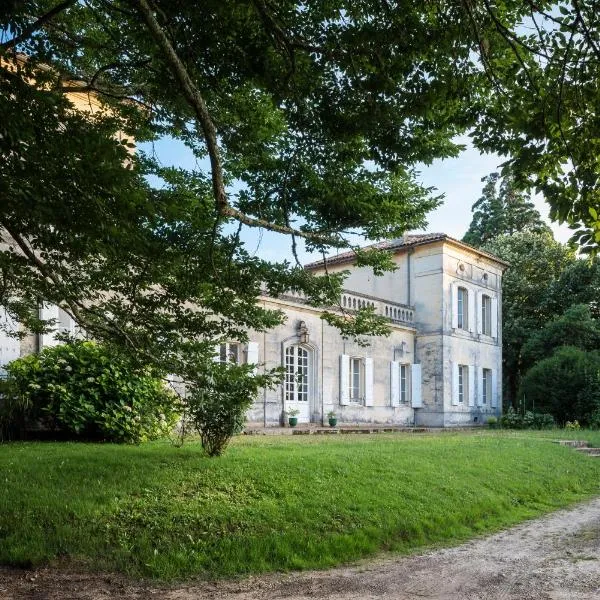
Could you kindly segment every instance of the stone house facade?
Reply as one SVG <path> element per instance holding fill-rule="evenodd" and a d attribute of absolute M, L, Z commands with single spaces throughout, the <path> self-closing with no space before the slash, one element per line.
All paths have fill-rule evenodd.
<path fill-rule="evenodd" d="M 284 368 L 286 378 L 277 389 L 264 389 L 246 415 L 250 424 L 272 426 L 284 424 L 287 411 L 297 410 L 300 423 L 325 423 L 329 412 L 335 412 L 339 423 L 373 423 L 441 427 L 476 425 L 501 414 L 502 327 L 501 322 L 502 275 L 508 265 L 499 259 L 443 234 L 407 235 L 378 246 L 391 251 L 397 269 L 377 277 L 370 268 L 355 268 L 352 253 L 341 254 L 326 260 L 305 266 L 314 273 L 349 271 L 339 309 L 350 312 L 367 304 L 389 320 L 390 336 L 368 337 L 366 347 L 344 338 L 339 331 L 321 319 L 321 310 L 307 305 L 300 296 L 263 297 L 258 300 L 266 307 L 280 310 L 286 318 L 282 324 L 266 332 L 249 332 L 249 342 L 243 345 L 233 341 L 216 348 L 215 360 L 257 364 L 259 369 Z M 0 332 L 0 367 L 16 357 L 58 343 L 53 332 L 39 336 L 29 336 L 20 342 Z M 76 333 L 72 319 L 58 307 L 43 305 L 40 317 L 56 320 L 56 331 Z"/>
<path fill-rule="evenodd" d="M 508 266 L 504 261 L 443 234 L 407 235 L 378 246 L 392 252 L 396 270 L 376 277 L 370 268 L 354 268 L 352 252 L 305 266 L 314 273 L 349 271 L 340 309 L 350 311 L 364 304 L 372 305 L 377 313 L 389 319 L 391 331 L 389 337 L 371 337 L 366 348 L 346 339 L 321 319 L 319 310 L 305 305 L 299 297 L 261 298 L 266 307 L 280 309 L 287 317 L 283 324 L 265 333 L 250 335 L 250 343 L 236 351 L 239 360 L 262 364 L 265 369 L 283 365 L 286 375 L 284 383 L 275 390 L 265 390 L 247 414 L 249 422 L 266 426 L 283 423 L 286 410 L 297 409 L 299 422 L 326 423 L 329 411 L 335 412 L 339 423 L 373 423 L 441 427 L 476 425 L 501 414 L 502 349 L 501 306 L 503 273 Z"/>

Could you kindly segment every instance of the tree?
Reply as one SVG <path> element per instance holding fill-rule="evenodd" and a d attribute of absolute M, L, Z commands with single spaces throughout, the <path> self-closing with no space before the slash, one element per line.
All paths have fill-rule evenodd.
<path fill-rule="evenodd" d="M 582 304 L 586 306 L 595 320 L 600 322 L 600 262 L 597 257 L 592 260 L 579 259 L 567 265 L 558 279 L 552 282 L 543 301 L 545 310 L 557 315 L 564 313 L 570 305 Z"/>
<path fill-rule="evenodd" d="M 522 351 L 523 363 L 525 370 L 536 362 L 550 357 L 559 346 L 570 346 L 585 351 L 592 351 L 600 349 L 600 323 L 592 318 L 589 307 L 585 305 L 579 304 L 571 306 L 561 315 L 546 323 L 542 329 L 532 334 L 523 347 Z"/>
<path fill-rule="evenodd" d="M 521 383 L 519 394 L 524 400 L 527 407 L 551 413 L 560 425 L 568 421 L 578 420 L 584 427 L 594 422 L 600 410 L 600 352 L 588 352 L 569 346 L 562 346 L 552 356 L 539 362 L 527 372 Z"/>
<path fill-rule="evenodd" d="M 550 233 L 550 228 L 543 222 L 539 213 L 525 193 L 521 192 L 515 187 L 514 182 L 510 176 L 502 179 L 499 173 L 492 173 L 481 180 L 485 183 L 481 196 L 472 206 L 473 219 L 462 241 L 475 246 L 480 246 L 500 235 L 511 235 L 517 232 Z"/>
<path fill-rule="evenodd" d="M 482 247 L 511 264 L 503 277 L 502 314 L 503 373 L 505 397 L 509 403 L 515 403 L 520 380 L 524 372 L 522 352 L 525 344 L 535 332 L 539 331 L 556 316 L 543 302 L 551 285 L 559 279 L 564 269 L 575 260 L 572 250 L 556 241 L 548 234 L 516 233 L 512 235 L 499 236 Z"/>
<path fill-rule="evenodd" d="M 1 227 L 8 245 L 1 254 L 0 302 L 32 328 L 44 327 L 32 312 L 41 297 L 60 305 L 98 339 L 108 340 L 191 381 L 200 368 L 210 372 L 213 343 L 226 339 L 244 339 L 247 328 L 262 330 L 275 325 L 282 316 L 255 305 L 259 292 L 277 294 L 286 289 L 303 291 L 314 304 L 333 305 L 339 297 L 343 276 L 313 278 L 295 264 L 265 262 L 249 254 L 239 240 L 244 227 L 261 228 L 289 236 L 293 249 L 302 239 L 308 248 L 325 253 L 331 248 L 350 247 L 351 232 L 372 239 L 387 238 L 421 226 L 438 199 L 416 182 L 415 165 L 459 153 L 455 135 L 470 131 L 478 148 L 505 153 L 514 168 L 516 185 L 540 187 L 554 207 L 554 216 L 586 227 L 582 242 L 596 224 L 597 122 L 596 53 L 598 24 L 591 6 L 581 9 L 577 1 L 561 5 L 562 17 L 554 17 L 551 2 L 533 3 L 510 0 L 504 3 L 341 1 L 334 3 L 267 2 L 263 0 L 190 2 L 158 0 L 25 0 L 2 4 L 0 54 Z M 161 168 L 151 157 L 129 155 L 113 140 L 119 130 L 139 142 L 167 134 L 185 142 L 201 161 L 195 172 Z M 104 100 L 106 111 L 91 118 L 74 115 L 64 94 L 89 92 Z M 327 317 L 351 336 L 382 330 L 382 321 L 364 312 L 355 319 Z M 358 264 L 371 264 L 377 272 L 393 266 L 386 254 L 357 253 Z M 521 32 L 526 17 L 541 25 L 536 36 Z"/>

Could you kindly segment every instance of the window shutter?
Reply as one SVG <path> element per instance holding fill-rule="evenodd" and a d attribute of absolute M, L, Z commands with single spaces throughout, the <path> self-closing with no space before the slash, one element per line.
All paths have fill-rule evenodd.
<path fill-rule="evenodd" d="M 10 316 L 5 309 L 0 309 L 0 373 L 3 373 L 3 367 L 10 362 L 20 357 L 20 340 L 8 335 L 9 333 L 18 331 L 18 323 L 13 319 Z"/>
<path fill-rule="evenodd" d="M 452 328 L 457 329 L 458 327 L 458 287 L 455 283 L 451 283 L 451 293 L 452 301 L 451 305 L 452 319 Z"/>
<path fill-rule="evenodd" d="M 349 355 L 340 355 L 340 392 L 339 396 L 340 400 L 340 405 L 349 405 Z"/>
<path fill-rule="evenodd" d="M 476 334 L 481 334 L 483 330 L 483 317 L 482 313 L 483 309 L 483 294 L 480 290 L 477 293 L 476 322 L 477 327 L 476 330 Z"/>
<path fill-rule="evenodd" d="M 498 338 L 498 301 L 496 297 L 491 298 L 491 334 L 493 338 Z"/>
<path fill-rule="evenodd" d="M 475 384 L 476 370 L 474 365 L 468 365 L 468 396 L 467 400 L 469 406 L 475 406 Z M 477 405 L 481 405 L 481 393 L 477 399 Z"/>
<path fill-rule="evenodd" d="M 259 354 L 259 347 L 258 343 L 254 342 L 249 342 L 247 346 L 247 363 L 255 365 L 253 372 L 253 374 L 256 374 L 258 370 Z"/>
<path fill-rule="evenodd" d="M 216 344 L 214 347 L 213 356 L 212 358 L 213 362 L 220 362 L 220 344 Z"/>
<path fill-rule="evenodd" d="M 400 402 L 400 363 L 396 361 L 390 361 L 390 388 L 391 406 L 395 407 L 399 406 Z"/>
<path fill-rule="evenodd" d="M 475 323 L 476 319 L 475 308 L 475 294 L 473 290 L 469 289 L 468 292 L 468 330 L 472 333 L 475 329 Z"/>
<path fill-rule="evenodd" d="M 455 361 L 452 365 L 452 394 L 451 401 L 453 406 L 458 406 L 459 402 L 459 378 L 458 367 L 460 366 Z"/>
<path fill-rule="evenodd" d="M 492 374 L 491 407 L 495 409 L 498 405 L 498 390 L 497 375 L 497 371 L 492 369 Z"/>
<path fill-rule="evenodd" d="M 56 305 L 44 302 L 40 310 L 40 318 L 45 321 L 54 321 L 54 323 L 50 325 L 46 333 L 42 334 L 40 338 L 40 349 L 47 347 L 55 346 L 59 344 L 58 340 L 55 338 L 58 331 L 59 317 L 59 307 Z"/>
<path fill-rule="evenodd" d="M 413 408 L 422 408 L 421 376 L 421 364 L 411 364 L 411 403 Z"/>
<path fill-rule="evenodd" d="M 373 358 L 365 358 L 365 406 L 373 406 L 373 395 L 374 397 L 373 388 Z"/>

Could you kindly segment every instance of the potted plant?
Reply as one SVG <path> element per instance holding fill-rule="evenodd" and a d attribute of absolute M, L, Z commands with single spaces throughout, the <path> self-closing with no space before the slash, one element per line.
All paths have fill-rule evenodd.
<path fill-rule="evenodd" d="M 337 416 L 335 412 L 336 411 L 329 411 L 331 412 L 327 413 L 328 421 L 330 427 L 335 427 L 337 424 Z"/>
<path fill-rule="evenodd" d="M 298 421 L 297 415 L 300 413 L 299 409 L 291 409 L 286 411 L 286 413 L 288 417 L 288 423 L 290 427 L 294 427 L 297 425 Z"/>

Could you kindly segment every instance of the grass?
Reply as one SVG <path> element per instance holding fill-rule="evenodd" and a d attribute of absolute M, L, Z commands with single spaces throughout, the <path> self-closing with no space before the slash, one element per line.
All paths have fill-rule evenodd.
<path fill-rule="evenodd" d="M 432 544 L 452 544 L 481 533 L 494 530 L 599 493 L 600 459 L 591 459 L 534 435 L 487 432 L 478 434 L 344 436 L 327 438 L 299 437 L 237 438 L 222 459 L 205 459 L 195 443 L 178 449 L 161 442 L 136 447 L 70 443 L 18 443 L 0 446 L 0 563 L 26 566 L 63 561 L 81 568 L 122 571 L 130 575 L 170 580 L 196 576 L 205 578 L 230 577 L 266 571 L 329 567 L 387 550 L 407 552 Z"/>

